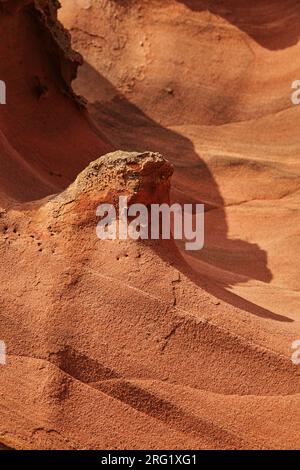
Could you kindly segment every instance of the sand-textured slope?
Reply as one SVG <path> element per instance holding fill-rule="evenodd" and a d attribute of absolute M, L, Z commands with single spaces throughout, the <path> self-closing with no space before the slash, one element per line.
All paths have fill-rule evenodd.
<path fill-rule="evenodd" d="M 226 288 L 225 298 L 240 305 L 240 301 L 228 293 L 228 288 L 245 299 L 244 305 L 254 313 L 259 311 L 246 302 L 251 302 L 268 310 L 271 318 L 279 320 L 283 316 L 295 321 L 299 316 L 299 247 L 300 147 L 300 108 L 291 103 L 292 84 L 300 75 L 299 57 L 300 51 L 299 30 L 300 6 L 298 1 L 263 0 L 246 2 L 242 0 L 215 1 L 187 0 L 116 1 L 64 0 L 62 4 L 61 19 L 70 31 L 74 48 L 83 54 L 85 62 L 73 87 L 89 100 L 91 112 L 118 148 L 161 151 L 174 164 L 173 199 L 182 202 L 204 201 L 207 210 L 205 248 L 189 262 L 207 278 Z"/>
<path fill-rule="evenodd" d="M 290 433 L 290 422 L 296 418 L 299 396 L 299 370 L 291 363 L 286 346 L 292 343 L 295 325 L 284 322 L 279 330 L 274 322 L 259 318 L 229 305 L 206 292 L 190 267 L 183 259 L 172 241 L 98 240 L 95 235 L 96 207 L 101 202 L 114 202 L 119 194 L 127 194 L 130 201 L 145 203 L 167 202 L 170 183 L 171 167 L 159 154 L 118 152 L 103 157 L 90 164 L 67 190 L 24 212 L 16 210 L 3 215 L 2 222 L 7 228 L 0 254 L 10 268 L 0 276 L 3 290 L 1 332 L 8 346 L 8 365 L 1 369 L 2 419 L 0 433 L 3 444 L 21 448 L 87 447 L 92 448 L 245 448 L 294 447 L 298 445 L 298 420 Z M 269 418 L 275 426 L 270 431 Z M 34 269 L 28 261 L 35 259 Z"/>
<path fill-rule="evenodd" d="M 85 60 L 73 89 L 87 99 L 91 120 L 69 88 L 80 57 L 69 49 L 68 37 L 55 18 L 57 2 L 43 0 L 15 1 L 0 1 L 0 26 L 5 34 L 0 50 L 7 59 L 1 70 L 9 88 L 17 90 L 0 109 L 1 176 L 0 253 L 1 257 L 0 340 L 7 344 L 7 365 L 0 365 L 0 446 L 19 449 L 85 449 L 192 448 L 196 449 L 299 448 L 300 368 L 291 362 L 292 342 L 300 338 L 299 317 L 299 149 L 299 111 L 290 102 L 291 82 L 299 77 L 298 1 L 216 1 L 62 0 L 61 20 L 71 32 L 74 47 L 82 53 Z M 116 203 L 118 196 L 126 194 L 131 202 L 205 202 L 205 248 L 198 253 L 188 254 L 172 241 L 99 240 L 96 235 L 96 207 L 102 202 Z M 113 147 L 124 150 L 107 154 Z"/>

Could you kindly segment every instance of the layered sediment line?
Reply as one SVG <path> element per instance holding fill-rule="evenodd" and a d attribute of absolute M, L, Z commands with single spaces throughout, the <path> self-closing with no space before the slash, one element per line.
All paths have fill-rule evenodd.
<path fill-rule="evenodd" d="M 288 431 L 298 398 L 299 374 L 285 351 L 282 337 L 268 321 L 252 317 L 249 313 L 231 306 L 206 292 L 200 285 L 171 240 L 99 240 L 96 236 L 96 202 L 115 202 L 118 196 L 127 194 L 130 200 L 147 203 L 167 201 L 172 167 L 161 155 L 149 152 L 131 153 L 118 151 L 101 157 L 89 165 L 65 191 L 27 208 L 25 213 L 16 209 L 2 215 L 3 235 L 0 254 L 10 272 L 1 273 L 0 281 L 5 294 L 2 299 L 3 311 L 0 333 L 7 345 L 8 363 L 1 371 L 2 420 L 0 426 L 0 442 L 20 448 L 156 448 L 159 434 L 159 448 L 266 448 L 280 446 L 291 448 L 297 445 L 297 432 L 290 436 Z M 259 418 L 264 413 L 274 413 L 277 425 L 266 433 L 266 425 Z M 289 343 L 293 337 L 293 324 L 284 324 L 281 329 Z M 260 410 L 255 432 L 249 423 L 250 415 L 255 413 L 258 405 Z M 234 423 L 221 410 L 225 407 L 238 410 Z"/>
<path fill-rule="evenodd" d="M 147 1 L 63 0 L 62 19 L 71 32 L 73 44 L 85 58 L 73 89 L 87 100 L 88 113 L 70 87 L 81 58 L 70 49 L 70 37 L 56 19 L 57 2 L 48 0 L 0 1 L 1 77 L 7 85 L 7 104 L 0 106 L 0 286 L 0 340 L 6 344 L 6 365 L 0 365 L 0 447 L 22 449 L 296 449 L 300 446 L 299 367 L 292 360 L 292 345 L 299 335 L 299 169 L 299 112 L 290 102 L 290 84 L 298 75 L 299 38 L 298 34 L 299 2 L 272 2 L 156 0 Z M 205 246 L 200 252 L 188 253 L 172 240 L 98 239 L 96 206 L 109 202 L 116 207 L 119 195 L 144 204 L 168 202 L 205 204 Z"/>

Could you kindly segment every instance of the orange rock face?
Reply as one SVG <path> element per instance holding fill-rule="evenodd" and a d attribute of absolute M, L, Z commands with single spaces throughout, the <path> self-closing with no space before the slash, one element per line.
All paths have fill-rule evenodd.
<path fill-rule="evenodd" d="M 0 0 L 0 79 L 6 83 L 6 104 L 0 105 L 0 282 L 1 286 L 0 327 L 0 369 L 0 449 L 297 449 L 300 444 L 300 369 L 295 341 L 300 340 L 299 315 L 299 270 L 300 108 L 291 103 L 292 82 L 300 78 L 299 55 L 299 1 L 255 1 L 122 0 L 63 0 L 58 23 L 57 2 L 48 0 Z M 96 207 L 101 203 L 116 204 L 120 194 L 145 205 L 166 202 L 205 205 L 205 242 L 203 250 L 186 252 L 183 243 L 172 240 L 98 240 Z"/>

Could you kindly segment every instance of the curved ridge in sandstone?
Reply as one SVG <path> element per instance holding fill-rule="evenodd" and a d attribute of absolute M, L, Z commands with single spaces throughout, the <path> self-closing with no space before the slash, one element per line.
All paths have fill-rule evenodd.
<path fill-rule="evenodd" d="M 92 121 L 70 89 L 80 57 L 69 49 L 69 36 L 56 21 L 57 2 L 45 0 L 0 1 L 0 25 L 5 39 L 0 46 L 1 57 L 8 56 L 2 77 L 14 91 L 0 114 L 1 174 L 0 253 L 4 269 L 0 269 L 1 299 L 0 339 L 7 344 L 7 365 L 0 368 L 0 444 L 6 448 L 27 449 L 158 449 L 193 449 L 299 448 L 299 370 L 291 361 L 291 345 L 299 331 L 297 233 L 299 226 L 299 163 L 298 110 L 290 106 L 289 87 L 297 72 L 299 2 L 291 0 L 285 2 L 200 1 L 64 0 L 61 19 L 71 32 L 73 44 L 86 59 L 73 88 L 87 99 Z M 96 208 L 100 201 L 116 203 L 117 196 L 124 193 L 144 203 L 170 201 L 206 204 L 205 248 L 189 257 L 173 240 L 98 240 Z M 127 151 L 112 152 L 112 145 Z"/>
<path fill-rule="evenodd" d="M 88 99 L 90 113 L 117 147 L 142 150 L 148 148 L 166 155 L 175 168 L 171 199 L 182 203 L 203 202 L 206 208 L 205 248 L 200 253 L 188 259 L 206 286 L 225 300 L 262 316 L 285 321 L 297 321 L 299 300 L 297 282 L 299 259 L 297 255 L 299 216 L 296 210 L 299 204 L 300 174 L 299 159 L 300 143 L 298 130 L 300 125 L 299 109 L 291 103 L 292 83 L 300 74 L 298 57 L 300 44 L 298 26 L 300 14 L 299 3 L 295 0 L 285 2 L 264 0 L 247 2 L 240 0 L 223 1 L 187 0 L 106 2 L 90 0 L 73 2 L 63 0 L 60 17 L 71 33 L 73 47 L 80 51 L 85 60 L 73 87 Z M 277 226 L 277 236 L 270 237 L 270 226 Z"/>
<path fill-rule="evenodd" d="M 2 444 L 18 448 L 98 448 L 119 446 L 121 441 L 124 448 L 156 448 L 158 432 L 164 436 L 159 443 L 163 447 L 239 448 L 280 446 L 293 447 L 296 441 L 288 434 L 291 415 L 285 411 L 288 402 L 290 413 L 294 413 L 299 389 L 299 374 L 286 355 L 280 333 L 268 321 L 256 320 L 244 311 L 236 309 L 208 294 L 201 286 L 172 241 L 96 240 L 95 231 L 97 220 L 95 210 L 98 202 L 115 201 L 118 194 L 130 194 L 132 200 L 159 202 L 168 198 L 168 180 L 173 170 L 160 154 L 119 152 L 101 157 L 90 164 L 63 193 L 45 199 L 38 207 L 27 207 L 26 217 L 19 209 L 2 214 L 2 227 L 6 234 L 1 255 L 9 269 L 9 275 L 1 273 L 1 284 L 7 294 L 2 301 L 6 313 L 1 322 L 1 332 L 9 346 L 9 362 L 2 372 L 1 389 L 11 400 L 5 408 L 0 430 Z M 249 433 L 249 421 L 259 406 L 260 413 L 275 413 L 277 425 L 273 432 L 266 432 L 265 422 L 257 418 L 255 436 Z M 232 406 L 239 411 L 234 424 L 227 416 Z M 288 323 L 281 329 L 287 337 L 292 338 L 292 330 Z M 31 259 L 36 259 L 33 296 Z M 98 423 L 94 426 L 87 417 L 91 410 Z M 12 301 L 22 289 L 22 302 Z M 112 414 L 118 425 L 108 427 Z M 157 199 L 153 199 L 153 184 L 157 189 Z M 20 392 L 23 397 L 17 407 L 17 397 Z M 206 411 L 198 407 L 201 402 Z"/>

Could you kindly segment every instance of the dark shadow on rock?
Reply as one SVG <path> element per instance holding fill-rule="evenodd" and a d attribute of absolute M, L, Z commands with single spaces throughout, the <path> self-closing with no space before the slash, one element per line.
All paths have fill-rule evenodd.
<path fill-rule="evenodd" d="M 280 0 L 247 0 L 177 0 L 177 2 L 185 5 L 193 11 L 208 11 L 215 15 L 223 18 L 248 35 L 264 48 L 271 50 L 278 50 L 287 48 L 294 45 L 299 41 L 300 33 L 299 27 L 300 13 L 300 3 L 296 0 L 287 0 L 283 2 Z"/>
<path fill-rule="evenodd" d="M 197 439 L 205 437 L 210 446 L 217 441 L 218 447 L 237 448 L 246 447 L 246 443 L 238 437 L 210 422 L 197 417 L 171 402 L 154 394 L 147 390 L 126 380 L 116 380 L 97 383 L 92 386 L 97 389 L 118 400 L 136 410 L 146 415 L 154 418 L 166 424 L 171 428 L 177 429 L 181 432 L 192 436 Z"/>
<path fill-rule="evenodd" d="M 262 318 L 283 322 L 292 323 L 294 320 L 284 315 L 278 314 L 247 300 L 228 290 L 228 288 L 234 285 L 234 283 L 222 282 L 218 281 L 214 282 L 211 278 L 207 277 L 204 272 L 200 272 L 192 268 L 192 266 L 188 263 L 177 245 L 172 241 L 163 241 L 158 245 L 154 245 L 151 241 L 149 247 L 154 250 L 164 260 L 190 279 L 195 284 L 218 299 L 237 308 Z"/>
<path fill-rule="evenodd" d="M 172 203 L 177 202 L 181 204 L 204 203 L 206 211 L 216 210 L 218 215 L 216 225 L 221 248 L 210 246 L 214 228 L 206 224 L 205 233 L 205 247 L 194 255 L 199 260 L 209 266 L 224 268 L 222 261 L 222 253 L 232 253 L 239 260 L 234 265 L 234 271 L 228 273 L 230 279 L 223 282 L 208 282 L 206 277 L 197 273 L 184 261 L 180 260 L 180 266 L 186 265 L 186 273 L 202 288 L 219 298 L 235 306 L 258 316 L 279 321 L 293 321 L 287 317 L 279 315 L 250 302 L 227 290 L 236 283 L 231 278 L 240 276 L 239 282 L 246 282 L 254 278 L 268 284 L 273 278 L 267 264 L 267 253 L 256 244 L 250 243 L 243 240 L 228 238 L 228 228 L 223 199 L 215 179 L 206 164 L 196 152 L 193 143 L 186 137 L 162 126 L 148 117 L 145 113 L 119 93 L 111 83 L 102 76 L 90 65 L 85 63 L 82 69 L 79 79 L 83 81 L 85 85 L 90 83 L 94 93 L 96 89 L 102 90 L 103 101 L 90 102 L 89 109 L 91 114 L 101 130 L 117 149 L 132 151 L 143 151 L 148 150 L 160 152 L 164 156 L 174 165 L 175 171 L 172 181 Z"/>
<path fill-rule="evenodd" d="M 50 354 L 50 361 L 62 370 L 74 378 L 84 383 L 96 382 L 102 380 L 108 380 L 119 377 L 117 373 L 103 364 L 83 354 L 69 346 L 66 346 L 57 353 Z"/>

